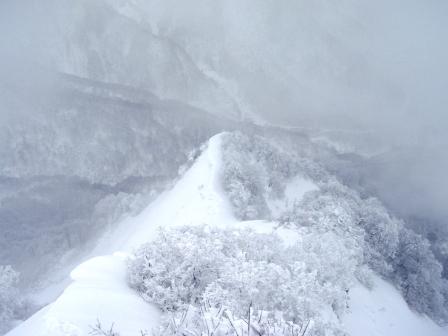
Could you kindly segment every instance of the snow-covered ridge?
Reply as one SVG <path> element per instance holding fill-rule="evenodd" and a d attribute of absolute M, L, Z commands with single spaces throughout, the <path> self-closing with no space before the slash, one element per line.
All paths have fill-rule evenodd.
<path fill-rule="evenodd" d="M 45 336 L 85 336 L 98 318 L 107 329 L 113 322 L 121 336 L 139 335 L 139 331 L 150 331 L 157 326 L 160 312 L 154 307 L 149 305 L 127 286 L 125 260 L 126 256 L 140 245 L 153 239 L 159 227 L 182 225 L 199 225 L 204 224 L 221 227 L 244 226 L 266 233 L 276 230 L 279 234 L 291 243 L 300 238 L 293 235 L 285 229 L 278 229 L 274 222 L 258 221 L 240 222 L 233 216 L 230 204 L 222 189 L 220 177 L 221 169 L 221 134 L 211 139 L 195 162 L 171 190 L 165 192 L 137 216 L 127 218 L 99 242 L 93 257 L 76 268 L 71 274 L 73 283 L 69 285 L 58 299 L 37 313 L 21 325 L 6 335 L 11 336 L 26 336 L 30 335 Z M 446 330 L 442 329 L 426 318 L 421 317 L 412 312 L 395 289 L 381 280 L 376 279 L 374 290 L 369 290 L 359 285 L 350 291 L 350 302 L 351 312 L 344 317 L 345 327 L 351 336 L 426 335 L 433 336 L 446 335 Z M 307 191 L 312 189 L 309 184 L 304 184 L 302 178 L 298 177 L 288 188 L 294 189 L 294 195 L 302 195 Z M 300 197 L 295 196 L 295 201 L 299 201 Z"/>
<path fill-rule="evenodd" d="M 121 216 L 139 212 L 178 176 L 179 167 L 187 163 L 189 154 L 215 134 L 225 129 L 233 129 L 230 121 L 177 101 L 162 100 L 147 90 L 137 89 L 124 85 L 66 75 L 58 75 L 51 97 L 28 98 L 27 92 L 12 94 L 11 105 L 6 109 L 16 113 L 0 114 L 0 220 L 0 263 L 13 266 L 21 275 L 21 282 L 27 291 L 52 278 L 59 268 L 78 264 L 91 249 L 98 237 L 107 226 L 116 223 Z M 0 105 L 6 101 L 0 99 Z"/>
<path fill-rule="evenodd" d="M 107 233 L 100 241 L 93 254 L 98 255 L 110 254 L 105 256 L 95 257 L 78 266 L 71 274 L 73 283 L 67 287 L 58 299 L 34 315 L 27 321 L 9 333 L 8 336 L 29 335 L 31 332 L 36 335 L 55 336 L 69 335 L 76 336 L 86 335 L 95 323 L 97 318 L 107 327 L 113 322 L 123 335 L 138 335 L 141 330 L 150 330 L 157 326 L 158 311 L 146 303 L 126 285 L 126 270 L 124 259 L 126 255 L 141 244 L 150 241 L 155 234 L 158 227 L 173 225 L 209 224 L 221 226 L 237 222 L 231 214 L 230 207 L 220 190 L 219 181 L 220 147 L 220 136 L 215 136 L 209 142 L 207 147 L 202 154 L 172 189 L 164 193 L 137 216 L 125 219 L 116 229 Z M 115 253 L 118 249 L 125 253 Z"/>
<path fill-rule="evenodd" d="M 66 336 L 82 336 L 87 335 L 95 324 L 97 320 L 108 327 L 115 323 L 120 326 L 123 335 L 139 335 L 140 330 L 150 330 L 157 325 L 159 313 L 158 309 L 146 303 L 133 291 L 129 288 L 126 282 L 126 275 L 125 254 L 117 254 L 93 258 L 79 265 L 71 274 L 72 282 L 58 299 L 38 312 L 7 335 Z"/>

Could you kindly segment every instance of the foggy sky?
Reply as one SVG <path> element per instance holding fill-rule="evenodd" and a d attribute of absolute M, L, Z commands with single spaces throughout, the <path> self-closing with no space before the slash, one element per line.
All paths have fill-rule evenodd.
<path fill-rule="evenodd" d="M 445 91 L 448 86 L 448 24 L 448 2 L 441 0 L 341 1 L 336 4 L 331 1 L 227 1 L 208 2 L 204 0 L 180 1 L 129 1 L 138 9 L 140 16 L 163 34 L 185 46 L 199 62 L 211 62 L 218 57 L 216 69 L 238 83 L 253 111 L 272 123 L 302 126 L 307 125 L 331 128 L 358 128 L 379 130 L 396 141 L 402 138 L 413 143 L 424 140 L 428 142 L 446 142 L 445 130 L 448 125 L 448 96 Z M 29 81 L 39 82 L 40 78 L 33 78 L 32 70 L 36 64 L 51 68 L 62 49 L 69 43 L 67 31 L 78 29 L 76 19 L 76 9 L 71 1 L 13 1 L 2 1 L 0 9 L 2 34 L 0 69 L 11 76 L 10 80 L 30 74 Z M 104 0 L 117 7 L 124 2 L 117 0 Z M 95 6 L 85 5 L 86 10 L 95 16 Z M 85 27 L 85 34 L 89 34 L 89 27 Z"/>
<path fill-rule="evenodd" d="M 370 130 L 392 146 L 405 145 L 415 148 L 414 160 L 404 166 L 394 165 L 392 176 L 398 176 L 410 166 L 423 167 L 416 173 L 420 178 L 409 177 L 402 185 L 421 186 L 426 201 L 431 200 L 442 209 L 448 196 L 445 180 L 446 153 L 441 146 L 448 146 L 448 2 L 443 0 L 395 0 L 363 1 L 298 0 L 278 1 L 238 0 L 218 1 L 132 0 L 126 8 L 120 0 L 67 1 L 8 0 L 0 2 L 0 28 L 2 32 L 0 47 L 1 121 L 17 112 L 7 104 L 16 89 L 35 96 L 51 95 L 52 72 L 82 69 L 79 75 L 88 76 L 90 71 L 77 64 L 87 58 L 98 58 L 99 63 L 106 55 L 116 53 L 116 46 L 98 50 L 85 42 L 93 32 L 97 34 L 118 23 L 107 8 L 117 9 L 136 26 L 148 31 L 148 36 L 163 37 L 183 49 L 197 66 L 204 64 L 230 83 L 245 108 L 273 124 L 331 129 Z M 421 153 L 429 148 L 436 149 L 437 154 L 422 166 L 418 160 L 427 160 Z M 67 56 L 67 50 L 76 42 L 77 54 Z M 83 26 L 81 16 L 89 17 L 91 25 Z M 141 68 L 131 66 L 131 72 L 139 73 Z M 391 198 L 405 197 L 409 190 Z M 165 79 L 155 78 L 156 83 Z M 32 115 L 32 107 L 27 112 Z"/>

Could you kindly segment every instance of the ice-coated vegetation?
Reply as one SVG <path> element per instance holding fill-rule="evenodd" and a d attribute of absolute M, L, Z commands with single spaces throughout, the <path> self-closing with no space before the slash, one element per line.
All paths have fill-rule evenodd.
<path fill-rule="evenodd" d="M 267 218 L 272 217 L 268 206 L 269 200 L 283 198 L 287 182 L 300 172 L 309 178 L 318 179 L 325 178 L 325 171 L 308 158 L 295 151 L 295 147 L 283 149 L 279 146 L 282 141 L 266 141 L 264 137 L 258 136 L 248 136 L 236 131 L 236 133 L 225 133 L 223 143 L 223 160 L 224 164 L 222 184 L 234 208 L 235 214 L 238 218 L 245 220 Z M 294 136 L 287 140 L 297 140 Z M 305 145 L 309 148 L 309 142 Z"/>
<path fill-rule="evenodd" d="M 352 247 L 353 252 L 359 251 L 366 265 L 394 283 L 401 290 L 409 305 L 418 312 L 427 314 L 440 323 L 446 323 L 448 319 L 448 281 L 441 276 L 443 268 L 432 252 L 429 242 L 425 238 L 406 227 L 404 222 L 389 214 L 385 207 L 377 199 L 370 197 L 362 198 L 357 192 L 342 184 L 337 178 L 315 162 L 316 150 L 313 157 L 306 156 L 302 150 L 302 159 L 297 159 L 293 148 L 286 142 L 273 141 L 259 136 L 251 137 L 237 133 L 228 135 L 223 143 L 224 153 L 224 187 L 235 210 L 236 215 L 243 219 L 263 219 L 269 217 L 267 204 L 271 199 L 281 197 L 287 183 L 298 173 L 311 178 L 319 186 L 318 190 L 308 192 L 301 201 L 295 204 L 292 210 L 287 210 L 277 218 L 283 225 L 292 226 L 297 228 L 312 227 L 322 234 L 332 232 L 336 234 Z M 276 172 L 268 175 L 267 170 Z M 321 156 L 322 162 L 326 158 Z"/>
<path fill-rule="evenodd" d="M 19 275 L 10 265 L 0 265 L 0 333 L 5 333 L 11 326 L 12 328 L 14 322 L 23 318 L 25 314 L 25 303 L 17 287 L 17 284 L 19 280 Z"/>
<path fill-rule="evenodd" d="M 203 314 L 202 318 L 209 319 L 209 314 L 226 314 L 213 323 L 222 322 L 221 328 L 225 328 L 224 334 L 234 334 L 232 324 L 223 320 L 228 317 L 234 320 L 250 319 L 248 312 L 251 308 L 250 320 L 258 322 L 253 328 L 265 328 L 268 324 L 267 320 L 271 319 L 280 326 L 274 335 L 282 335 L 284 329 L 309 327 L 307 335 L 343 334 L 337 318 L 347 309 L 348 291 L 354 282 L 357 273 L 363 272 L 361 260 L 350 246 L 332 232 L 321 234 L 310 228 L 303 228 L 300 232 L 302 239 L 289 247 L 276 235 L 259 233 L 242 229 L 219 229 L 201 226 L 197 227 L 182 227 L 160 231 L 156 240 L 141 247 L 129 262 L 129 283 L 149 302 L 156 303 L 164 310 L 183 320 L 182 315 L 187 315 L 184 327 L 190 333 L 203 333 L 203 327 L 192 322 Z"/>
<path fill-rule="evenodd" d="M 161 335 L 247 335 L 253 332 L 260 335 L 285 335 L 285 329 L 291 335 L 340 335 L 345 333 L 341 319 L 350 307 L 349 292 L 355 283 L 360 282 L 368 287 L 372 286 L 371 276 L 373 271 L 390 281 L 399 289 L 412 309 L 428 315 L 440 324 L 447 323 L 448 284 L 442 276 L 442 268 L 429 247 L 428 241 L 405 226 L 404 222 L 390 214 L 378 199 L 362 196 L 344 184 L 317 161 L 328 161 L 328 153 L 312 149 L 314 145 L 304 142 L 302 148 L 297 148 L 296 137 L 249 135 L 238 132 L 222 134 L 222 186 L 233 208 L 235 216 L 242 220 L 262 219 L 275 221 L 279 226 L 297 234 L 299 239 L 290 245 L 274 234 L 256 233 L 257 221 L 251 222 L 255 231 L 239 228 L 217 228 L 205 226 L 162 229 L 155 240 L 139 248 L 128 262 L 128 283 L 148 302 L 155 303 L 166 312 L 160 331 Z M 313 182 L 316 187 L 297 200 L 274 213 L 270 211 L 272 203 L 286 198 L 286 190 L 299 175 Z"/>
<path fill-rule="evenodd" d="M 414 324 L 407 321 L 448 324 L 448 166 L 447 115 L 448 95 L 447 1 L 271 0 L 1 0 L 0 5 L 0 92 L 0 266 L 0 281 L 0 335 L 31 313 L 22 296 L 34 298 L 39 309 L 30 321 L 13 331 L 14 336 L 83 336 L 98 317 L 91 334 L 133 336 L 137 330 L 158 324 L 158 306 L 165 312 L 159 334 L 185 336 L 280 336 L 343 335 L 356 288 L 366 290 L 381 280 L 402 301 L 387 312 L 385 295 L 374 304 L 358 305 L 356 315 L 387 327 L 361 331 L 361 336 L 428 334 L 425 323 L 411 332 L 396 333 L 393 326 Z M 396 323 L 378 316 L 393 315 L 402 308 L 410 314 Z M 145 242 L 130 258 L 128 274 L 123 260 L 132 249 Z M 121 251 L 109 258 L 93 258 Z M 364 296 L 372 299 L 375 288 Z M 163 227 L 158 236 L 155 227 Z"/>

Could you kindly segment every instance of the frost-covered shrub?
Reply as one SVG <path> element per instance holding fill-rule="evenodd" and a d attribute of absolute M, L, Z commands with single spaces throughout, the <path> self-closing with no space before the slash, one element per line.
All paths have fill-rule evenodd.
<path fill-rule="evenodd" d="M 11 327 L 13 322 L 18 318 L 20 313 L 19 311 L 22 305 L 22 301 L 20 298 L 19 292 L 16 287 L 17 283 L 19 279 L 19 274 L 13 270 L 11 266 L 0 266 L 0 334 L 7 331 Z"/>
<path fill-rule="evenodd" d="M 263 172 L 255 166 L 245 163 L 240 160 L 243 158 L 232 158 L 232 165 L 226 167 L 224 179 L 224 187 L 235 210 L 236 216 L 242 219 L 254 219 L 266 217 L 268 214 L 268 207 L 264 198 L 265 191 L 265 182 L 263 179 Z"/>
<path fill-rule="evenodd" d="M 308 227 L 322 235 L 333 234 L 343 241 L 357 259 L 359 264 L 364 263 L 363 254 L 365 246 L 363 231 L 357 224 L 358 207 L 357 200 L 350 197 L 340 196 L 349 192 L 335 182 L 331 185 L 323 186 L 318 190 L 312 191 L 305 194 L 301 202 L 295 205 L 292 211 L 285 212 L 280 220 L 282 224 L 299 230 L 304 227 Z"/>
<path fill-rule="evenodd" d="M 290 212 L 284 214 L 283 223 L 291 225 L 317 227 L 319 231 L 324 232 L 329 230 L 336 233 L 345 239 L 346 244 L 350 244 L 354 251 L 361 251 L 365 263 L 375 271 L 391 281 L 400 289 L 409 305 L 418 312 L 427 314 L 439 323 L 444 323 L 448 321 L 448 286 L 447 282 L 442 276 L 442 268 L 434 256 L 427 241 L 421 236 L 407 229 L 401 221 L 391 216 L 378 200 L 371 198 L 363 200 L 354 192 L 350 191 L 345 187 L 333 182 L 331 188 L 324 186 L 319 190 L 308 193 L 301 202 Z M 364 279 L 357 273 L 358 279 L 365 283 Z"/>
<path fill-rule="evenodd" d="M 268 198 L 282 198 L 287 181 L 298 173 L 304 160 L 294 157 L 274 144 L 259 136 L 249 136 L 238 133 L 228 133 L 223 136 L 222 146 L 223 154 L 223 186 L 234 208 L 237 217 L 243 219 L 253 219 L 266 218 L 270 216 L 267 200 Z"/>
<path fill-rule="evenodd" d="M 253 219 L 266 217 L 268 208 L 264 196 L 266 192 L 267 177 L 261 167 L 254 162 L 255 158 L 250 156 L 248 152 L 243 150 L 245 144 L 232 137 L 224 136 L 223 139 L 223 186 L 229 197 L 229 199 L 234 208 L 236 216 L 242 219 Z M 237 137 L 242 141 L 248 138 L 241 136 Z"/>
<path fill-rule="evenodd" d="M 321 234 L 334 233 L 351 249 L 359 264 L 363 263 L 382 276 L 391 281 L 401 290 L 409 305 L 416 310 L 427 314 L 439 322 L 448 322 L 447 282 L 442 275 L 443 269 L 434 256 L 433 251 L 443 254 L 443 249 L 432 246 L 420 235 L 408 230 L 402 221 L 392 216 L 384 206 L 375 198 L 363 198 L 355 191 L 344 185 L 336 178 L 313 161 L 316 156 L 285 141 L 281 142 L 277 139 L 258 136 L 248 136 L 235 133 L 227 134 L 224 143 L 224 187 L 238 217 L 245 219 L 270 219 L 266 205 L 271 198 L 282 198 L 287 183 L 293 176 L 300 174 L 313 180 L 319 189 L 305 193 L 301 201 L 288 208 L 276 216 L 281 224 L 294 229 L 309 228 Z M 369 280 L 359 267 L 356 273 L 357 279 L 368 285 Z M 301 154 L 300 158 L 294 151 Z"/>
<path fill-rule="evenodd" d="M 224 336 L 247 336 L 251 335 L 290 336 L 317 335 L 316 330 L 320 329 L 328 331 L 327 335 L 344 335 L 343 332 L 335 330 L 331 326 L 323 324 L 316 327 L 316 323 L 309 321 L 304 324 L 298 324 L 286 321 L 282 318 L 262 311 L 256 313 L 248 307 L 245 317 L 237 317 L 225 306 L 215 307 L 205 304 L 199 307 L 194 306 L 190 306 L 183 310 L 174 313 L 170 316 L 166 316 L 162 319 L 162 323 L 156 335 L 164 336 L 171 335 L 194 335 L 207 336 L 211 335 Z"/>
<path fill-rule="evenodd" d="M 393 261 L 397 253 L 399 240 L 399 233 L 403 228 L 403 224 L 396 219 L 391 217 L 378 200 L 371 198 L 361 202 L 359 209 L 359 217 L 358 221 L 360 226 L 364 229 L 364 235 L 366 242 L 365 251 L 366 259 L 370 267 L 382 275 L 390 278 L 393 271 Z"/>
<path fill-rule="evenodd" d="M 182 227 L 161 231 L 156 240 L 141 247 L 129 262 L 129 283 L 148 301 L 156 303 L 165 311 L 182 312 L 190 305 L 197 307 L 206 304 L 214 308 L 224 307 L 240 319 L 247 315 L 248 306 L 252 306 L 255 314 L 262 311 L 272 314 L 279 311 L 282 319 L 302 326 L 311 321 L 313 326 L 308 335 L 319 335 L 325 330 L 335 331 L 340 329 L 337 317 L 341 315 L 346 307 L 347 292 L 354 280 L 354 275 L 360 265 L 358 257 L 353 249 L 347 247 L 345 242 L 332 232 L 322 233 L 310 228 L 302 228 L 300 234 L 302 240 L 291 246 L 285 246 L 277 236 L 272 234 L 266 235 L 247 230 L 215 229 L 207 227 Z M 334 319 L 328 319 L 329 314 Z"/>
<path fill-rule="evenodd" d="M 207 286 L 222 276 L 223 264 L 231 261 L 237 263 L 247 260 L 259 263 L 266 261 L 277 262 L 283 256 L 277 252 L 277 247 L 283 245 L 277 236 L 257 234 L 251 231 L 224 231 L 216 229 L 199 227 L 182 227 L 175 229 L 160 231 L 158 239 L 141 247 L 136 252 L 134 257 L 129 264 L 129 281 L 132 287 L 136 288 L 148 301 L 156 302 L 165 310 L 175 310 L 182 306 L 199 302 Z"/>
<path fill-rule="evenodd" d="M 284 214 L 282 221 L 286 223 L 292 223 L 298 226 L 315 226 L 323 232 L 330 230 L 352 242 L 357 249 L 361 249 L 366 263 L 381 275 L 390 276 L 392 269 L 392 261 L 398 246 L 398 234 L 402 224 L 396 219 L 392 218 L 380 202 L 373 198 L 363 199 L 354 191 L 348 188 L 333 178 L 319 185 L 319 190 L 313 191 L 306 194 L 301 202 L 294 207 L 293 211 Z"/>
<path fill-rule="evenodd" d="M 121 334 L 114 330 L 114 324 L 107 328 L 103 327 L 100 321 L 98 320 L 97 320 L 95 325 L 91 326 L 90 325 L 90 330 L 89 335 L 94 336 L 121 336 L 119 335 Z M 147 335 L 142 332 L 141 331 L 141 336 L 144 336 Z"/>
<path fill-rule="evenodd" d="M 448 322 L 448 280 L 441 278 L 442 267 L 436 259 L 430 249 L 429 242 L 410 230 L 403 228 L 400 232 L 398 249 L 394 263 L 394 273 L 395 279 L 401 288 L 403 294 L 410 306 L 419 312 L 426 314 L 443 324 Z"/>

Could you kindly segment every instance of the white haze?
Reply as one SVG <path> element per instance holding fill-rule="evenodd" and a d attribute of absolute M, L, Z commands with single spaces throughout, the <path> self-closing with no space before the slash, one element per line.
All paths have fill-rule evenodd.
<path fill-rule="evenodd" d="M 198 0 L 190 1 L 159 0 L 51 1 L 2 1 L 1 8 L 3 38 L 1 67 L 23 76 L 36 64 L 85 75 L 95 75 L 83 58 L 104 58 L 104 54 L 114 52 L 118 46 L 108 45 L 110 50 L 94 50 L 92 43 L 78 44 L 81 51 L 70 48 L 68 38 L 86 39 L 100 28 L 120 24 L 102 17 L 113 12 L 98 9 L 103 2 L 133 20 L 140 20 L 139 25 L 147 30 L 148 40 L 152 34 L 167 38 L 184 49 L 198 68 L 212 71 L 228 84 L 224 91 L 240 100 L 240 107 L 244 112 L 258 114 L 268 121 L 279 124 L 334 128 L 348 128 L 359 127 L 383 131 L 396 140 L 403 139 L 415 143 L 424 139 L 431 142 L 445 142 L 444 129 L 448 125 L 446 88 L 448 84 L 448 48 L 446 44 L 448 5 L 444 0 L 342 1 L 215 1 Z M 130 72 L 142 71 L 136 67 L 129 67 Z"/>
<path fill-rule="evenodd" d="M 68 278 L 68 271 L 89 255 L 102 235 L 128 215 L 137 215 L 190 166 L 199 155 L 201 145 L 220 132 L 236 130 L 290 141 L 295 151 L 316 159 L 316 163 L 363 197 L 377 196 L 390 213 L 404 220 L 405 224 L 430 240 L 431 247 L 443 267 L 443 277 L 448 279 L 448 178 L 448 0 L 0 0 L 0 265 L 11 265 L 21 273 L 20 291 L 38 293 L 42 287 L 49 290 L 36 300 L 39 305 L 54 300 Z M 202 179 L 209 181 L 210 166 L 204 164 L 191 188 L 186 188 L 178 208 L 182 210 L 191 190 L 205 192 Z M 152 222 L 177 214 L 169 202 Z M 184 213 L 207 216 L 209 207 L 205 201 L 202 208 Z M 432 263 L 420 259 L 422 273 L 431 274 Z M 395 220 L 387 222 L 384 232 L 394 231 Z M 247 156 L 230 157 L 229 162 L 244 162 Z M 261 175 L 275 175 L 276 164 Z M 60 288 L 48 287 L 48 281 L 57 283 Z"/>
<path fill-rule="evenodd" d="M 212 114 L 239 119 L 252 119 L 262 123 L 358 134 L 352 142 L 356 143 L 365 131 L 379 144 L 376 149 L 392 151 L 368 163 L 366 174 L 379 194 L 405 216 L 420 213 L 446 224 L 447 172 L 448 84 L 448 2 L 441 0 L 381 0 L 375 1 L 287 0 L 283 1 L 235 0 L 81 0 L 77 1 L 61 0 L 5 0 L 0 3 L 0 28 L 2 32 L 0 47 L 0 121 L 4 126 L 15 118 L 31 120 L 45 119 L 45 112 L 38 114 L 36 106 L 47 106 L 57 85 L 54 75 L 61 72 L 101 81 L 123 84 L 148 90 L 163 98 L 168 98 L 203 109 Z M 402 146 L 406 146 L 406 160 L 402 159 Z M 393 188 L 390 181 L 402 187 Z"/>

